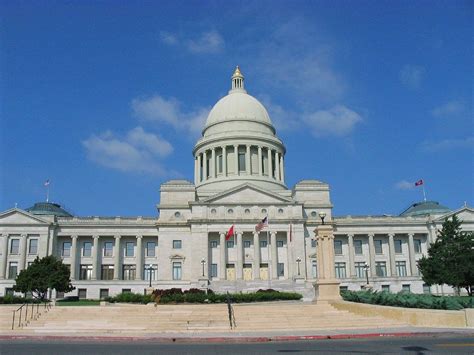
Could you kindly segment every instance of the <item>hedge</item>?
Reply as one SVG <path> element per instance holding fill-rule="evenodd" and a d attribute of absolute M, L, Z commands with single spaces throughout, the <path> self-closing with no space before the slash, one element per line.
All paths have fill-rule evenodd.
<path fill-rule="evenodd" d="M 360 291 L 350 291 L 346 290 L 341 292 L 343 299 L 347 301 L 362 303 L 382 305 L 398 307 L 432 309 L 457 310 L 468 308 L 474 308 L 474 297 L 446 296 L 438 296 L 426 294 L 415 294 L 407 292 L 393 293 L 383 291 L 381 292 L 368 290 Z"/>
<path fill-rule="evenodd" d="M 5 295 L 7 296 L 0 297 L 0 304 L 22 304 L 26 302 L 31 303 L 40 303 L 41 301 L 37 299 L 34 299 L 30 297 L 26 298 L 22 296 L 21 296 Z"/>
<path fill-rule="evenodd" d="M 145 295 L 137 293 L 127 292 L 123 293 L 121 293 L 113 297 L 109 297 L 105 298 L 105 301 L 112 303 L 117 303 L 115 302 L 124 303 L 135 303 L 146 304 L 150 302 L 152 302 L 152 295 Z"/>

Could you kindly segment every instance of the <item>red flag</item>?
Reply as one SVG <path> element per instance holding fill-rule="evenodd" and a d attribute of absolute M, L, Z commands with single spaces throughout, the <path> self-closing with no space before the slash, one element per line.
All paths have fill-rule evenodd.
<path fill-rule="evenodd" d="M 234 225 L 232 225 L 228 231 L 225 237 L 225 239 L 226 241 L 230 239 L 230 237 L 234 235 Z"/>
<path fill-rule="evenodd" d="M 424 183 L 423 179 L 421 179 L 415 182 L 415 186 L 419 186 L 424 184 Z"/>

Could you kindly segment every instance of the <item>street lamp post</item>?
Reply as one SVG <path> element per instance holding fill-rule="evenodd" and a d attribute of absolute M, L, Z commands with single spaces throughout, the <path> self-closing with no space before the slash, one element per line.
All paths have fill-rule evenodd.
<path fill-rule="evenodd" d="M 365 263 L 364 268 L 366 276 L 366 281 L 368 286 L 369 284 L 369 272 L 368 274 L 370 267 L 367 263 Z"/>
<path fill-rule="evenodd" d="M 151 288 L 152 279 L 153 265 L 151 264 L 150 263 L 147 269 L 149 273 L 149 287 Z"/>
<path fill-rule="evenodd" d="M 300 265 L 301 261 L 302 261 L 300 257 L 299 256 L 296 260 L 297 264 L 297 271 L 299 277 L 300 275 Z"/>
<path fill-rule="evenodd" d="M 201 260 L 202 270 L 202 275 L 204 278 L 205 274 L 205 267 L 206 261 L 203 257 Z"/>
<path fill-rule="evenodd" d="M 325 212 L 321 212 L 320 211 L 319 216 L 321 220 L 323 226 L 325 224 L 324 220 L 326 216 L 326 213 Z"/>

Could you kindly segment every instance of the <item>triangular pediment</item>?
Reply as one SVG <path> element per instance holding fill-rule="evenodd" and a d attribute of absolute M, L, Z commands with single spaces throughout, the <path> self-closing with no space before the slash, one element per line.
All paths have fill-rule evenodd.
<path fill-rule="evenodd" d="M 286 204 L 294 202 L 290 199 L 282 196 L 275 192 L 266 190 L 251 184 L 246 183 L 212 196 L 202 201 L 203 203 L 214 204 L 244 204 L 248 203 L 261 204 L 279 204 L 284 203 Z"/>
<path fill-rule="evenodd" d="M 440 222 L 444 222 L 446 218 L 450 218 L 454 215 L 455 215 L 459 218 L 458 219 L 464 222 L 474 222 L 474 209 L 466 206 L 459 209 L 453 212 L 446 214 L 435 219 L 435 221 Z"/>
<path fill-rule="evenodd" d="M 36 225 L 40 224 L 43 225 L 47 225 L 51 223 L 46 220 L 31 214 L 23 210 L 17 208 L 13 208 L 0 214 L 0 224 L 5 225 Z"/>

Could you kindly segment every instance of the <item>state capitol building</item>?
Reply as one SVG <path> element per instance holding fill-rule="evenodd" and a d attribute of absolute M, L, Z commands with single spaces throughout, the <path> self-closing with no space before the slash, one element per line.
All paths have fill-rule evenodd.
<path fill-rule="evenodd" d="M 37 203 L 26 209 L 14 208 L 0 213 L 0 296 L 11 293 L 16 275 L 36 258 L 54 254 L 70 267 L 72 284 L 77 288 L 68 295 L 77 295 L 81 298 L 97 299 L 129 291 L 143 293 L 150 283 L 155 288 L 209 288 L 218 292 L 242 292 L 268 288 L 300 292 L 307 301 L 314 298 L 314 285 L 318 280 L 318 249 L 314 229 L 323 222 L 331 227 L 334 238 L 334 275 L 341 289 L 358 290 L 369 282 L 375 290 L 423 292 L 439 294 L 452 293 L 452 289 L 446 286 L 427 286 L 422 281 L 417 268 L 417 260 L 426 254 L 445 218 L 456 214 L 463 223 L 463 230 L 474 230 L 474 209 L 466 206 L 457 210 L 451 210 L 433 201 L 416 202 L 398 216 L 333 216 L 329 184 L 316 180 L 302 180 L 292 187 L 285 184 L 285 145 L 278 137 L 265 106 L 245 91 L 244 78 L 238 67 L 233 74 L 230 92 L 215 104 L 210 112 L 200 138 L 194 146 L 194 182 L 183 180 L 171 180 L 161 185 L 157 217 L 74 217 L 55 203 Z M 269 224 L 257 233 L 256 225 L 266 217 Z M 225 235 L 233 224 L 235 233 L 229 238 Z M 59 294 L 51 296 L 60 298 L 65 295 Z"/>

